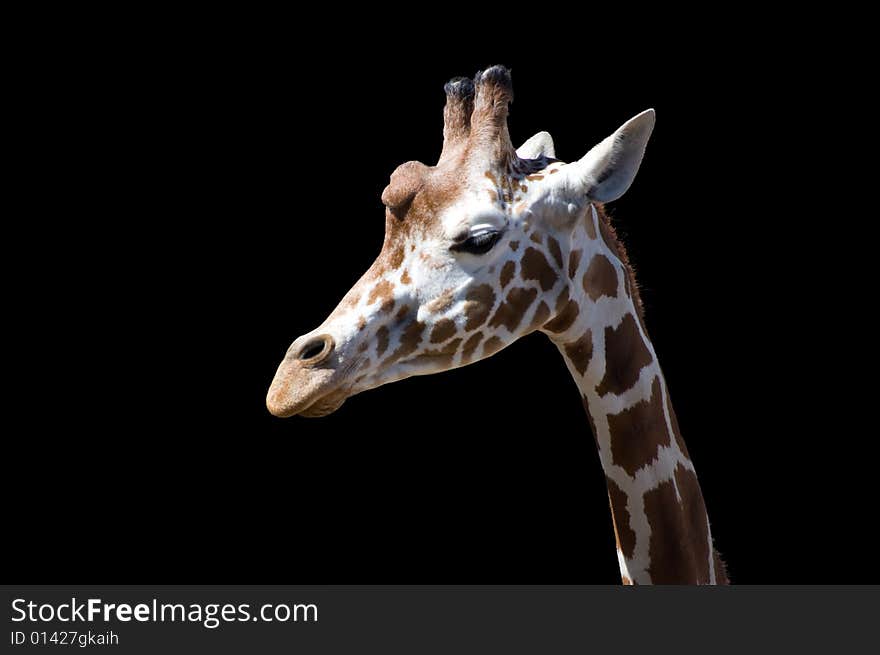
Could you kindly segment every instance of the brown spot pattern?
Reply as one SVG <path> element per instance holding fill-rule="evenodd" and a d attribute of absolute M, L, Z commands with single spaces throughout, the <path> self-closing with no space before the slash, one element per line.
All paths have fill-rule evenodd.
<path fill-rule="evenodd" d="M 389 261 L 391 269 L 395 270 L 399 268 L 402 264 L 405 256 L 404 246 L 401 244 L 396 247 L 392 252 Z"/>
<path fill-rule="evenodd" d="M 533 331 L 544 325 L 550 317 L 550 310 L 546 303 L 542 299 L 535 311 L 529 331 Z"/>
<path fill-rule="evenodd" d="M 522 277 L 526 280 L 537 280 L 544 291 L 550 290 L 558 279 L 558 275 L 550 266 L 542 252 L 531 247 L 526 249 L 522 259 Z"/>
<path fill-rule="evenodd" d="M 566 331 L 574 322 L 579 314 L 579 307 L 576 301 L 569 298 L 569 292 L 566 286 L 557 298 L 556 305 L 556 316 L 544 326 L 546 330 L 555 333 L 561 333 Z"/>
<path fill-rule="evenodd" d="M 377 342 L 377 357 L 381 357 L 387 349 L 389 342 L 389 332 L 387 327 L 383 325 L 378 329 L 376 334 Z"/>
<path fill-rule="evenodd" d="M 620 466 L 631 476 L 656 458 L 659 447 L 670 444 L 663 411 L 663 402 L 659 379 L 655 377 L 651 390 L 651 397 L 647 400 L 643 400 L 615 415 L 607 416 L 610 437 L 612 460 L 616 465 Z"/>
<path fill-rule="evenodd" d="M 486 284 L 482 284 L 470 290 L 466 297 L 468 301 L 465 307 L 466 322 L 465 329 L 469 331 L 474 329 L 485 323 L 494 305 L 495 299 L 495 295 L 492 287 Z"/>
<path fill-rule="evenodd" d="M 595 240 L 597 236 L 596 230 L 590 206 L 588 206 L 585 215 L 585 224 L 587 235 L 591 240 Z"/>
<path fill-rule="evenodd" d="M 390 299 L 393 301 L 392 295 L 394 287 L 390 281 L 386 280 L 381 280 L 371 291 L 367 300 L 367 305 L 372 305 L 378 300 L 382 300 L 384 305 L 385 302 Z"/>
<path fill-rule="evenodd" d="M 482 332 L 478 332 L 470 336 L 465 342 L 462 351 L 462 364 L 469 362 L 473 353 L 483 338 Z"/>
<path fill-rule="evenodd" d="M 679 464 L 674 475 L 682 500 L 680 504 L 677 498 L 674 485 L 671 479 L 662 483 L 656 488 L 645 493 L 644 500 L 645 511 L 651 530 L 649 553 L 651 561 L 648 571 L 654 584 L 708 584 L 708 530 L 702 498 L 695 477 Z M 691 480 L 681 472 L 692 475 Z"/>
<path fill-rule="evenodd" d="M 517 250 L 519 246 L 519 241 L 511 241 L 509 245 L 510 245 L 511 250 L 516 251 L 518 251 Z"/>
<path fill-rule="evenodd" d="M 451 337 L 456 331 L 455 323 L 452 320 L 445 318 L 438 320 L 431 332 L 430 341 L 433 343 L 440 343 Z"/>
<path fill-rule="evenodd" d="M 561 270 L 563 267 L 563 259 L 561 250 L 558 242 L 553 236 L 548 236 L 547 241 L 547 246 L 550 253 L 557 265 L 557 269 Z"/>
<path fill-rule="evenodd" d="M 618 281 L 617 272 L 610 260 L 602 254 L 596 254 L 591 261 L 585 274 L 582 281 L 583 289 L 594 302 L 604 295 L 613 298 L 617 296 L 617 287 Z"/>
<path fill-rule="evenodd" d="M 483 350 L 483 356 L 487 357 L 491 355 L 500 350 L 503 345 L 502 340 L 496 336 L 492 336 L 484 343 Z"/>
<path fill-rule="evenodd" d="M 453 355 L 457 352 L 462 341 L 462 338 L 457 338 L 450 341 L 438 349 L 431 351 L 436 353 Z"/>
<path fill-rule="evenodd" d="M 530 240 L 538 244 L 542 244 L 543 242 L 542 236 L 539 232 L 535 231 L 530 236 Z"/>
<path fill-rule="evenodd" d="M 684 523 L 689 534 L 688 542 L 692 545 L 694 556 L 694 564 L 697 575 L 697 581 L 702 584 L 707 584 L 709 580 L 709 562 L 710 552 L 709 547 L 707 513 L 698 479 L 695 473 L 685 468 L 679 463 L 675 471 L 675 478 L 681 500 Z"/>
<path fill-rule="evenodd" d="M 452 366 L 455 355 L 461 342 L 460 337 L 451 341 L 444 346 L 438 349 L 427 350 L 423 354 L 419 356 L 419 359 L 426 358 L 430 358 L 431 363 L 442 369 L 447 369 Z"/>
<path fill-rule="evenodd" d="M 500 288 L 503 290 L 513 276 L 515 272 L 516 265 L 514 261 L 508 261 L 503 265 L 500 275 Z"/>
<path fill-rule="evenodd" d="M 631 313 L 625 316 L 617 328 L 607 327 L 605 333 L 605 356 L 607 363 L 605 376 L 596 390 L 600 396 L 610 393 L 620 394 L 632 387 L 638 380 L 641 369 L 652 361 L 651 354 L 641 336 L 636 320 Z"/>
<path fill-rule="evenodd" d="M 451 367 L 454 360 L 454 353 L 450 354 L 442 353 L 430 350 L 419 356 L 419 360 L 425 361 L 428 360 L 438 368 L 444 370 L 448 369 Z"/>
<path fill-rule="evenodd" d="M 559 313 L 566 306 L 570 299 L 570 294 L 568 286 L 565 286 L 561 291 L 557 297 L 555 305 L 556 312 Z"/>
<path fill-rule="evenodd" d="M 412 283 L 412 280 L 408 273 L 408 269 L 405 269 L 402 274 L 401 279 L 401 283 L 405 285 L 408 285 Z"/>
<path fill-rule="evenodd" d="M 692 569 L 692 557 L 684 549 L 681 540 L 683 529 L 681 514 L 672 480 L 668 480 L 644 494 L 644 508 L 651 530 L 649 552 L 651 564 L 648 571 L 654 584 L 669 584 L 682 583 L 689 579 Z"/>
<path fill-rule="evenodd" d="M 362 331 L 366 326 L 366 321 L 365 317 L 361 316 L 358 320 L 357 327 L 358 331 Z"/>
<path fill-rule="evenodd" d="M 421 341 L 423 333 L 425 329 L 425 324 L 419 321 L 414 321 L 407 326 L 402 333 L 400 343 L 395 351 L 389 355 L 382 365 L 388 366 L 409 355 L 416 351 Z"/>
<path fill-rule="evenodd" d="M 403 322 L 407 317 L 409 313 L 409 305 L 402 305 L 399 309 L 396 315 L 396 320 L 399 322 Z"/>
<path fill-rule="evenodd" d="M 630 525 L 630 515 L 627 505 L 627 496 L 614 481 L 606 476 L 617 547 L 627 559 L 631 559 L 635 549 L 636 535 Z"/>
<path fill-rule="evenodd" d="M 569 266 L 568 270 L 569 278 L 573 279 L 578 269 L 582 255 L 582 250 L 575 250 L 570 253 L 569 260 Z"/>
<path fill-rule="evenodd" d="M 537 292 L 535 289 L 513 288 L 508 294 L 506 298 L 499 306 L 489 323 L 490 327 L 497 327 L 503 325 L 512 333 L 519 325 L 525 313 L 537 297 Z"/>
<path fill-rule="evenodd" d="M 440 313 L 448 309 L 452 305 L 454 298 L 454 293 L 452 289 L 447 289 L 436 298 L 428 303 L 427 303 L 426 308 L 433 313 Z"/>
<path fill-rule="evenodd" d="M 574 366 L 577 371 L 583 376 L 590 362 L 593 352 L 593 346 L 591 332 L 588 330 L 585 334 L 575 341 L 565 344 L 564 349 L 567 356 Z"/>

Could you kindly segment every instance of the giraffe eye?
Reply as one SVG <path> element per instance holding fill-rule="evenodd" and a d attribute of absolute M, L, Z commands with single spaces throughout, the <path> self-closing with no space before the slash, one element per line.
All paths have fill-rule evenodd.
<path fill-rule="evenodd" d="M 490 251 L 500 237 L 501 232 L 495 231 L 487 231 L 475 234 L 462 241 L 451 246 L 451 251 L 465 252 L 476 255 L 481 255 Z"/>

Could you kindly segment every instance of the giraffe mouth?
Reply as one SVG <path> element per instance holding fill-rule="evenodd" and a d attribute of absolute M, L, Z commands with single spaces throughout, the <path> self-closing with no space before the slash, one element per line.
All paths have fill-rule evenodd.
<path fill-rule="evenodd" d="M 287 418 L 295 416 L 301 416 L 309 418 L 316 418 L 326 416 L 336 411 L 343 405 L 349 394 L 345 388 L 338 388 L 322 393 L 311 393 L 300 395 L 290 392 L 290 387 L 283 383 L 277 386 L 274 382 L 268 394 L 266 404 L 270 413 L 279 418 Z"/>
<path fill-rule="evenodd" d="M 318 418 L 326 416 L 338 410 L 344 403 L 348 396 L 346 393 L 335 392 L 323 397 L 317 400 L 304 409 L 298 412 L 298 415 L 308 418 Z"/>
<path fill-rule="evenodd" d="M 352 393 L 351 372 L 349 367 L 345 367 L 341 370 L 323 366 L 313 367 L 304 366 L 294 358 L 287 357 L 280 365 L 269 389 L 266 399 L 266 406 L 270 413 L 279 418 L 298 416 L 313 418 L 326 416 L 338 410 Z"/>

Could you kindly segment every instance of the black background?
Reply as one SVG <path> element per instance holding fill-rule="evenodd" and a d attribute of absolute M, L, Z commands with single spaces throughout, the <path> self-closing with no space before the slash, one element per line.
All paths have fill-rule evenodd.
<path fill-rule="evenodd" d="M 609 208 L 636 268 L 651 336 L 666 374 L 683 432 L 702 482 L 716 541 L 735 583 L 876 582 L 876 570 L 859 571 L 849 563 L 865 500 L 846 478 L 834 442 L 848 434 L 836 412 L 814 368 L 830 355 L 815 345 L 815 317 L 835 311 L 822 297 L 806 306 L 800 290 L 821 283 L 827 272 L 794 260 L 820 209 L 805 203 L 798 132 L 809 120 L 803 113 L 803 59 L 789 51 L 768 56 L 758 30 L 733 44 L 716 33 L 664 32 L 652 43 L 589 31 L 505 44 L 465 30 L 430 38 L 417 31 L 381 31 L 357 43 L 331 31 L 315 45 L 298 38 L 308 23 L 225 16 L 73 37 L 49 58 L 32 53 L 40 74 L 27 79 L 40 96 L 22 95 L 36 125 L 23 131 L 35 144 L 22 168 L 52 182 L 33 189 L 26 224 L 33 252 L 14 280 L 28 307 L 16 323 L 29 335 L 27 375 L 10 399 L 27 407 L 28 420 L 9 441 L 5 471 L 12 570 L 19 581 L 373 583 L 613 583 L 619 580 L 604 479 L 577 392 L 553 346 L 535 334 L 482 363 L 439 375 L 411 379 L 352 398 L 336 413 L 324 419 L 275 419 L 263 407 L 268 385 L 291 340 L 318 325 L 379 252 L 384 229 L 380 193 L 396 165 L 413 158 L 433 164 L 441 150 L 443 82 L 499 62 L 512 68 L 515 91 L 509 125 L 516 145 L 541 129 L 552 132 L 561 159 L 576 159 L 635 113 L 654 106 L 658 125 L 631 191 Z M 485 52 L 464 54 L 479 39 Z"/>

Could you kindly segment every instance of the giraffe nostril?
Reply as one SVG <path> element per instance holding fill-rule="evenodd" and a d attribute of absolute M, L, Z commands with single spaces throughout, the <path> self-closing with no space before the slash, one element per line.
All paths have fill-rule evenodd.
<path fill-rule="evenodd" d="M 307 342 L 301 349 L 297 358 L 301 361 L 311 363 L 325 359 L 333 349 L 334 345 L 333 339 L 328 335 L 322 335 Z"/>

